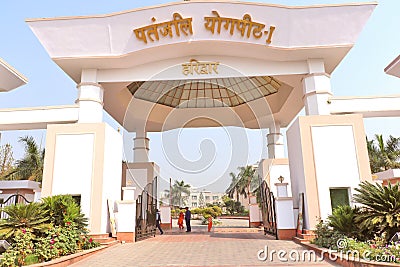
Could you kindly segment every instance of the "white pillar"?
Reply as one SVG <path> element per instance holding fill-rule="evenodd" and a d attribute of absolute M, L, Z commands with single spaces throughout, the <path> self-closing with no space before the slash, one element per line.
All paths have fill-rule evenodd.
<path fill-rule="evenodd" d="M 123 193 L 123 200 L 125 201 L 129 201 L 133 200 L 132 201 L 136 200 L 135 195 L 136 187 L 129 186 L 127 187 L 122 187 Z"/>
<path fill-rule="evenodd" d="M 147 138 L 147 134 L 145 130 L 137 130 L 136 132 L 136 136 L 134 139 L 134 149 L 133 147 L 134 153 L 134 162 L 149 162 L 149 156 L 148 158 L 149 148 L 149 138 Z"/>
<path fill-rule="evenodd" d="M 306 115 L 330 115 L 329 104 L 329 98 L 332 97 L 330 77 L 325 71 L 324 64 L 323 60 L 319 59 L 309 59 L 308 62 L 309 70 L 309 74 L 304 78 L 302 82 L 303 86 L 303 100 L 305 105 Z"/>
<path fill-rule="evenodd" d="M 269 134 L 267 134 L 267 138 L 268 158 L 272 159 L 277 158 L 284 158 L 284 147 L 283 136 L 280 132 L 280 125 L 275 123 L 274 127 L 270 127 L 269 130 Z"/>
<path fill-rule="evenodd" d="M 277 191 L 277 197 L 288 197 L 288 188 L 287 190 L 288 183 L 283 183 L 284 182 L 280 183 L 275 183 L 275 184 Z"/>
<path fill-rule="evenodd" d="M 97 70 L 92 69 L 88 70 L 84 69 L 86 70 L 82 70 L 81 83 L 77 85 L 78 93 L 78 98 L 76 102 L 79 106 L 79 116 L 78 123 L 93 123 L 102 122 L 103 116 L 103 98 L 104 90 L 102 86 L 97 83 Z"/>

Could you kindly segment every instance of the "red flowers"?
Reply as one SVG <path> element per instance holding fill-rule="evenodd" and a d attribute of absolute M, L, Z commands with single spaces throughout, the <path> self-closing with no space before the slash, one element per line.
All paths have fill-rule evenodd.
<path fill-rule="evenodd" d="M 92 243 L 93 241 L 93 239 L 91 237 L 89 240 L 89 243 Z"/>
<path fill-rule="evenodd" d="M 50 241 L 50 245 L 51 243 L 53 245 L 55 242 L 54 238 L 53 240 L 52 238 Z"/>

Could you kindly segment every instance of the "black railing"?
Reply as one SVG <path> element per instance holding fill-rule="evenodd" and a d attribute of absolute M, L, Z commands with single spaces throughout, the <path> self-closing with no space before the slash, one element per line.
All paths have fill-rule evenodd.
<path fill-rule="evenodd" d="M 0 219 L 7 219 L 8 217 L 8 216 L 3 210 L 3 208 L 11 205 L 15 205 L 19 203 L 20 203 L 24 204 L 31 203 L 31 201 L 27 200 L 25 196 L 22 195 L 17 193 L 18 194 L 14 194 L 8 197 L 4 202 L 0 203 L 1 212 L 0 213 Z"/>
<path fill-rule="evenodd" d="M 269 234 L 274 235 L 276 239 L 278 239 L 277 232 L 276 216 L 275 203 L 275 198 L 268 185 L 266 181 L 262 181 L 261 186 L 261 202 L 262 214 L 264 229 L 264 234 Z"/>
<path fill-rule="evenodd" d="M 155 225 L 157 202 L 157 177 L 155 177 L 152 183 L 147 184 L 143 191 L 141 195 L 139 195 L 136 201 L 136 219 L 135 240 L 138 241 L 155 235 L 156 231 L 156 223 Z"/>

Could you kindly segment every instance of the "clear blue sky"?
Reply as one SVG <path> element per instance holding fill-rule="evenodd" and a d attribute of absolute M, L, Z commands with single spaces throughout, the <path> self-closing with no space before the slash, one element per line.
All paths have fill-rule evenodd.
<path fill-rule="evenodd" d="M 74 103 L 77 93 L 74 82 L 51 60 L 25 22 L 26 18 L 33 18 L 98 14 L 114 12 L 168 2 L 169 1 L 131 1 L 87 0 L 83 1 L 73 0 L 52 1 L 48 0 L 15 0 L 13 1 L 2 1 L 0 11 L 0 56 L 17 69 L 29 79 L 28 84 L 8 93 L 1 93 L 0 100 L 0 108 L 70 104 Z M 334 94 L 338 96 L 385 95 L 398 94 L 400 89 L 400 79 L 386 75 L 383 70 L 399 53 L 400 39 L 399 29 L 400 21 L 400 0 L 384 0 L 378 2 L 378 6 L 367 23 L 355 46 L 332 75 L 332 87 Z M 183 131 L 179 144 L 182 153 L 188 160 L 195 160 L 201 157 L 200 144 L 192 141 L 208 138 L 214 141 L 217 156 L 214 160 L 216 164 L 225 167 L 216 169 L 201 178 L 205 174 L 189 175 L 176 172 L 173 167 L 169 166 L 163 154 L 160 134 L 151 134 L 150 157 L 161 166 L 162 173 L 165 177 L 182 178 L 196 186 L 202 186 L 215 179 L 221 180 L 217 184 L 211 187 L 215 190 L 225 190 L 227 179 L 226 173 L 223 179 L 218 179 L 229 165 L 222 156 L 232 150 L 231 146 L 240 140 L 232 141 L 227 138 L 229 134 L 225 129 L 203 130 L 188 129 Z M 377 118 L 364 120 L 367 134 L 370 138 L 376 133 L 387 135 L 400 136 L 399 118 Z M 20 158 L 23 153 L 21 145 L 17 143 L 18 136 L 32 135 L 40 142 L 44 143 L 45 131 L 32 131 L 2 132 L 1 144 L 9 143 L 13 144 L 15 157 Z M 256 131 L 246 131 L 250 136 L 248 163 L 254 163 L 265 155 L 265 149 L 261 149 L 264 132 Z M 262 2 L 291 5 L 302 5 L 344 3 L 351 1 L 320 0 L 304 1 L 287 0 L 283 1 L 271 0 Z M 109 116 L 105 115 L 105 120 L 117 128 Z M 203 142 L 204 147 L 209 148 L 210 143 Z M 127 159 L 131 158 L 131 151 L 127 151 Z M 236 167 L 230 166 L 228 171 L 235 171 Z M 240 131 L 235 128 L 228 131 Z"/>

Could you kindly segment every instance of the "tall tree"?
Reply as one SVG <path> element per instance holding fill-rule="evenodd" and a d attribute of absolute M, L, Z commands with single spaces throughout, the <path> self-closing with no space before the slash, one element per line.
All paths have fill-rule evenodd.
<path fill-rule="evenodd" d="M 239 170 L 238 178 L 239 178 L 238 184 L 239 194 L 240 194 L 247 198 L 257 187 L 258 189 L 258 178 L 257 169 L 250 165 L 246 165 L 248 166 L 238 168 Z"/>
<path fill-rule="evenodd" d="M 5 176 L 7 179 L 20 180 L 31 180 L 35 181 L 40 182 L 42 181 L 44 160 L 45 151 L 38 146 L 36 142 L 32 136 L 26 136 L 24 137 L 20 137 L 19 142 L 23 143 L 25 152 L 24 156 L 21 160 L 17 160 L 15 169 Z"/>
<path fill-rule="evenodd" d="M 0 179 L 4 179 L 4 176 L 11 172 L 13 170 L 14 166 L 14 161 L 12 147 L 9 143 L 6 144 L 0 147 Z"/>
<path fill-rule="evenodd" d="M 182 179 L 182 181 L 178 181 L 176 180 L 172 186 L 171 191 L 172 191 L 171 193 L 169 189 L 164 191 L 167 192 L 167 197 L 171 199 L 171 203 L 173 206 L 177 206 L 181 207 L 185 204 L 185 200 L 189 195 L 190 197 L 190 185 L 185 183 Z"/>
<path fill-rule="evenodd" d="M 203 192 L 200 192 L 199 199 L 199 207 L 201 208 L 205 207 L 205 201 L 204 197 Z"/>
<path fill-rule="evenodd" d="M 237 175 L 232 172 L 229 174 L 231 177 L 231 182 L 229 186 L 225 191 L 229 198 L 233 198 L 235 194 L 236 196 L 236 201 L 239 201 L 239 185 L 238 183 L 239 179 Z"/>
<path fill-rule="evenodd" d="M 390 135 L 386 142 L 383 139 L 382 135 L 375 134 L 375 139 L 370 140 L 369 141 L 367 137 L 367 145 L 368 153 L 370 161 L 370 165 L 372 173 L 374 173 L 390 169 L 396 168 L 400 168 L 400 138 L 396 138 Z"/>

